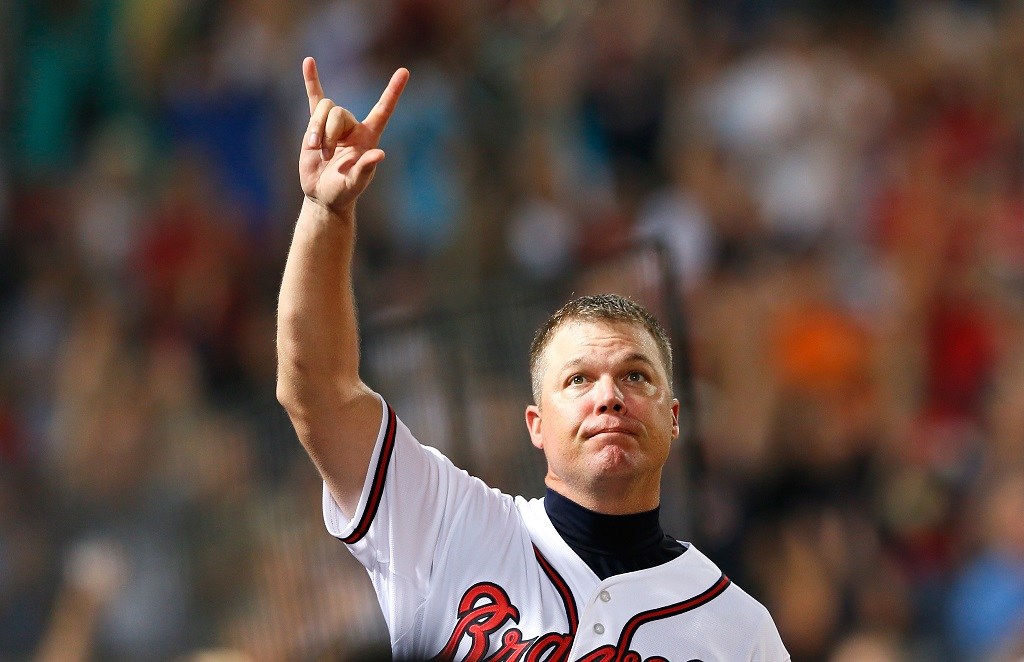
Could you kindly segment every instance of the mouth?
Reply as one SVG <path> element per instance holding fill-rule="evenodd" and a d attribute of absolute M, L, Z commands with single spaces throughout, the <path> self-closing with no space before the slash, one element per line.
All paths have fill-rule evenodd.
<path fill-rule="evenodd" d="M 615 437 L 627 436 L 632 437 L 636 436 L 636 432 L 629 428 L 618 426 L 612 426 L 589 431 L 586 436 L 589 439 L 608 439 Z"/>

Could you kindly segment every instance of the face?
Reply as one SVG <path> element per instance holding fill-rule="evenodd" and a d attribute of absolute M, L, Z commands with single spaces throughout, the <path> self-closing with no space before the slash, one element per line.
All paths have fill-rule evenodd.
<path fill-rule="evenodd" d="M 595 322 L 569 321 L 556 330 L 542 356 L 541 402 L 526 409 L 526 420 L 533 444 L 544 451 L 548 465 L 546 485 L 591 510 L 614 514 L 650 510 L 659 504 L 661 471 L 667 459 L 672 440 L 678 435 L 679 402 L 672 398 L 668 377 L 653 336 L 642 326 L 621 322 Z"/>

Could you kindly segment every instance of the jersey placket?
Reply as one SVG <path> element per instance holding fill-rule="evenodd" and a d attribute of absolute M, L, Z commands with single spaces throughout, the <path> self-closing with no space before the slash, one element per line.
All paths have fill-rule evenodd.
<path fill-rule="evenodd" d="M 615 595 L 625 590 L 620 579 L 613 577 L 601 582 L 586 602 L 582 611 L 576 635 L 569 659 L 574 660 L 603 646 L 614 647 L 624 624 L 622 620 L 622 609 L 616 609 Z"/>

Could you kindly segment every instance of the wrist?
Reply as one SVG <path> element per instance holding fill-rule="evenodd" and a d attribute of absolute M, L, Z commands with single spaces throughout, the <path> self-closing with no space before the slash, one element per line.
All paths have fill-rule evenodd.
<path fill-rule="evenodd" d="M 338 209 L 334 209 L 319 201 L 305 194 L 303 199 L 300 217 L 305 217 L 322 222 L 331 223 L 349 223 L 354 220 L 355 212 L 355 206 L 354 202 L 346 205 Z"/>

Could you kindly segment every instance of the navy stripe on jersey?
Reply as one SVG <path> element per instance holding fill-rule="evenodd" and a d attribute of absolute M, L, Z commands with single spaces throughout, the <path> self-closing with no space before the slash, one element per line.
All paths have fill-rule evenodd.
<path fill-rule="evenodd" d="M 551 582 L 559 593 L 563 602 L 569 625 L 569 634 L 574 636 L 578 627 L 578 610 L 572 593 L 567 583 L 558 573 L 549 562 L 541 553 L 535 544 L 534 549 L 535 555 L 539 563 Z"/>
<path fill-rule="evenodd" d="M 616 659 L 621 659 L 629 649 L 632 639 L 639 627 L 650 622 L 679 615 L 702 606 L 721 594 L 732 582 L 723 573 L 719 580 L 707 590 L 700 594 L 685 601 L 640 613 L 632 617 L 623 629 L 617 648 Z"/>
<path fill-rule="evenodd" d="M 385 403 L 387 410 L 387 424 L 380 454 L 371 484 L 369 496 L 361 518 L 352 533 L 345 537 L 338 539 L 347 544 L 354 544 L 360 540 L 366 535 L 379 507 L 383 494 L 386 475 L 393 452 L 397 425 L 397 420 L 395 412 L 389 404 Z"/>

